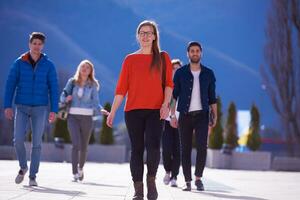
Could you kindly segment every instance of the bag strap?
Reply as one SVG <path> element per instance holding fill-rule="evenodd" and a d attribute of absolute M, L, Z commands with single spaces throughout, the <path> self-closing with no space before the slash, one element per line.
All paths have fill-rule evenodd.
<path fill-rule="evenodd" d="M 164 91 L 166 84 L 166 65 L 165 54 L 166 53 L 162 52 L 159 54 L 161 55 L 162 65 L 162 87 L 163 91 Z"/>

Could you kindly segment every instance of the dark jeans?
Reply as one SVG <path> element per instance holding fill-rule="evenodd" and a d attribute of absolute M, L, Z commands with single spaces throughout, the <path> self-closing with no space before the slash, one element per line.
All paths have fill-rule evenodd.
<path fill-rule="evenodd" d="M 130 168 L 133 182 L 143 181 L 143 175 L 144 167 L 143 158 L 144 150 L 146 147 L 147 155 L 147 176 L 156 176 L 156 174 L 160 159 L 160 145 L 162 130 L 162 120 L 160 120 L 160 110 L 144 109 L 139 109 L 125 112 L 125 120 L 131 143 L 131 151 Z"/>
<path fill-rule="evenodd" d="M 195 132 L 197 156 L 196 157 L 196 163 L 195 176 L 202 177 L 204 168 L 205 166 L 207 151 L 208 124 L 209 122 L 208 111 L 196 111 L 186 114 L 180 114 L 179 121 L 179 128 L 181 144 L 182 156 L 182 165 L 185 181 L 187 182 L 192 180 L 191 171 L 191 158 L 192 144 L 193 132 Z"/>
<path fill-rule="evenodd" d="M 165 126 L 164 131 L 162 137 L 162 148 L 163 164 L 166 172 L 171 172 L 171 179 L 175 178 L 176 179 L 179 172 L 180 162 L 180 142 L 178 129 L 170 126 L 170 122 L 166 120 L 165 122 Z"/>

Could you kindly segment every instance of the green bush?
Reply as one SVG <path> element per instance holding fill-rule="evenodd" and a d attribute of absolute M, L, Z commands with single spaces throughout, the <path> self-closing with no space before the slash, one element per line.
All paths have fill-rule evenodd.
<path fill-rule="evenodd" d="M 247 146 L 250 150 L 254 151 L 258 150 L 261 144 L 261 139 L 259 134 L 260 120 L 260 115 L 258 109 L 254 103 L 251 108 L 251 119 L 250 123 L 249 132 L 247 140 Z"/>
<path fill-rule="evenodd" d="M 67 124 L 67 120 L 62 120 L 58 118 L 57 119 L 54 126 L 53 135 L 55 137 L 63 138 L 65 143 L 69 143 L 71 142 L 70 135 L 68 131 Z"/>
<path fill-rule="evenodd" d="M 237 115 L 235 103 L 231 102 L 228 109 L 228 113 L 226 125 L 225 130 L 225 144 L 229 146 L 229 147 L 233 149 L 238 146 L 237 126 L 236 120 L 237 116 Z"/>
<path fill-rule="evenodd" d="M 222 106 L 221 99 L 222 98 L 218 97 L 217 102 L 217 119 L 216 126 L 212 128 L 211 132 L 209 136 L 209 138 L 208 147 L 212 149 L 221 149 L 223 144 L 223 135 L 222 118 Z"/>
<path fill-rule="evenodd" d="M 106 123 L 107 119 L 107 115 L 106 117 L 104 114 L 102 124 L 102 128 L 100 132 L 100 143 L 103 144 L 113 144 L 114 142 L 113 132 L 112 128 L 108 127 Z M 107 111 L 110 111 L 111 110 L 111 106 L 110 103 L 106 103 L 104 107 Z"/>

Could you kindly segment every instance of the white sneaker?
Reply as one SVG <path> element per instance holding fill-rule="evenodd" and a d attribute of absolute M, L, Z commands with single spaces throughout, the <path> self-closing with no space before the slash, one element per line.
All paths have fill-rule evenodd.
<path fill-rule="evenodd" d="M 83 168 L 78 168 L 78 177 L 79 175 L 78 179 L 81 181 L 82 181 L 84 177 Z"/>
<path fill-rule="evenodd" d="M 164 184 L 167 185 L 170 183 L 170 174 L 166 173 L 163 180 Z"/>
<path fill-rule="evenodd" d="M 174 178 L 172 179 L 171 179 L 170 183 L 171 187 L 177 187 L 177 182 L 175 178 Z"/>
<path fill-rule="evenodd" d="M 73 182 L 77 182 L 79 180 L 79 176 L 77 172 L 76 174 L 73 174 Z"/>

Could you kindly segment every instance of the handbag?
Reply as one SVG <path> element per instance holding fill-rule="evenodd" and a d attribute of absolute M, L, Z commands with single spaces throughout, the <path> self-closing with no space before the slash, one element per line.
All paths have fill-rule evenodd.
<path fill-rule="evenodd" d="M 60 118 L 62 120 L 66 120 L 71 106 L 71 102 L 65 103 L 67 102 L 60 102 L 59 105 L 58 118 Z M 71 94 L 73 93 L 74 83 L 74 79 L 72 82 L 72 85 L 71 89 L 70 94 L 68 94 L 68 93 L 65 89 L 63 92 L 65 96 L 67 96 Z"/>
<path fill-rule="evenodd" d="M 64 103 L 60 102 L 59 105 L 58 118 L 64 120 L 68 119 L 67 118 L 70 106 L 70 103 Z"/>

